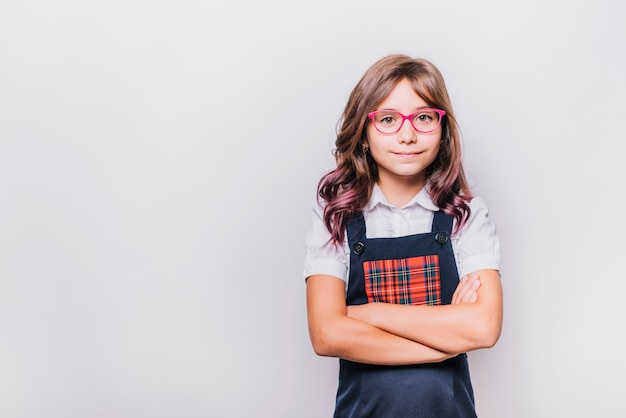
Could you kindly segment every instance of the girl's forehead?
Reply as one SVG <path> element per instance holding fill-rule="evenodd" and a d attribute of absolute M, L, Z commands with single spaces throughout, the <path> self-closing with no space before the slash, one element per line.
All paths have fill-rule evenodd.
<path fill-rule="evenodd" d="M 387 108 L 406 107 L 415 108 L 429 105 L 423 98 L 416 93 L 411 82 L 405 79 L 399 81 L 392 90 L 383 100 L 379 105 L 378 108 Z"/>

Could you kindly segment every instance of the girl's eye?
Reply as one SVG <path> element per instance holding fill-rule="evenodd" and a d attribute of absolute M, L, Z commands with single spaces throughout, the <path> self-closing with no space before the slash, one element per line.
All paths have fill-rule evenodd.
<path fill-rule="evenodd" d="M 433 120 L 435 118 L 434 117 L 430 112 L 426 112 L 424 113 L 420 113 L 415 116 L 415 120 L 421 123 L 427 123 Z"/>
<path fill-rule="evenodd" d="M 392 113 L 388 113 L 384 112 L 386 113 L 381 113 L 377 115 L 376 120 L 377 123 L 381 125 L 394 125 L 397 123 L 398 119 L 397 115 L 396 115 Z"/>

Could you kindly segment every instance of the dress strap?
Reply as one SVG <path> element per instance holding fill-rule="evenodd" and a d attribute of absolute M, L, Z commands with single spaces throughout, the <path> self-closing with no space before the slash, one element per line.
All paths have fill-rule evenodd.
<path fill-rule="evenodd" d="M 453 224 L 453 217 L 447 214 L 441 210 L 437 210 L 434 214 L 432 226 L 432 232 L 444 232 L 451 236 Z"/>
<path fill-rule="evenodd" d="M 360 210 L 346 225 L 346 229 L 348 237 L 348 242 L 351 249 L 353 244 L 358 241 L 363 241 L 366 237 L 366 227 L 364 218 L 363 214 Z"/>

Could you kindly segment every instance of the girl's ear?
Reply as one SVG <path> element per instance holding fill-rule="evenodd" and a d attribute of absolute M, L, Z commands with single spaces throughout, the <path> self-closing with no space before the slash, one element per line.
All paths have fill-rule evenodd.
<path fill-rule="evenodd" d="M 369 150 L 369 145 L 366 143 L 364 143 L 362 144 L 363 150 L 366 154 Z"/>

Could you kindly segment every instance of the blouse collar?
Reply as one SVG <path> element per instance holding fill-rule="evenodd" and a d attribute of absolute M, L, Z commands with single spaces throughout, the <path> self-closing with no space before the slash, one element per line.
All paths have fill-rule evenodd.
<path fill-rule="evenodd" d="M 436 211 L 440 209 L 433 203 L 428 190 L 428 187 L 424 187 L 404 206 L 399 209 L 404 209 L 415 205 L 419 205 L 429 210 Z M 371 197 L 366 207 L 367 212 L 371 210 L 379 204 L 393 207 L 393 205 L 389 204 L 378 184 L 376 182 L 373 188 Z"/>

